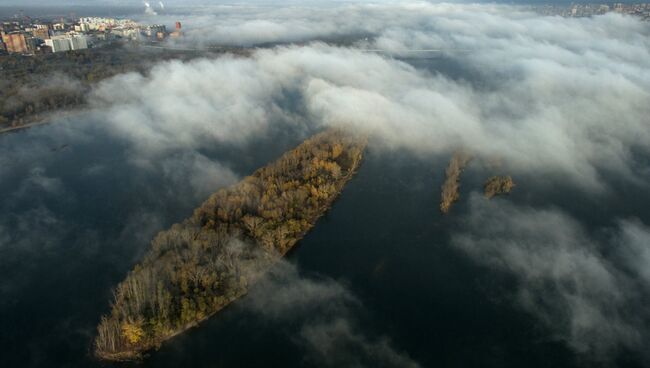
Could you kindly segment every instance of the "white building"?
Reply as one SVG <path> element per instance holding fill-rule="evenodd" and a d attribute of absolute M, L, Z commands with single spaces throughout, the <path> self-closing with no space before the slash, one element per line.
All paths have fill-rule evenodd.
<path fill-rule="evenodd" d="M 72 50 L 76 50 L 87 49 L 88 47 L 87 41 L 85 37 L 80 35 L 67 35 L 65 36 L 55 36 L 50 39 L 44 41 L 46 45 L 52 48 L 52 52 L 63 52 Z"/>
<path fill-rule="evenodd" d="M 142 31 L 138 28 L 116 28 L 111 31 L 115 35 L 135 41 L 139 41 L 143 39 Z"/>
<path fill-rule="evenodd" d="M 53 37 L 45 40 L 45 44 L 51 48 L 53 53 L 54 52 L 60 52 L 69 51 L 70 49 L 70 43 L 66 36 L 55 36 Z"/>
<path fill-rule="evenodd" d="M 89 30 L 96 30 L 103 31 L 117 27 L 126 27 L 138 25 L 134 21 L 127 19 L 101 18 L 102 17 L 85 17 L 80 19 L 80 25 L 82 24 L 87 26 Z"/>
<path fill-rule="evenodd" d="M 74 36 L 70 38 L 71 49 L 73 50 L 77 50 L 86 49 L 88 48 L 86 37 L 82 36 Z"/>
<path fill-rule="evenodd" d="M 75 25 L 74 28 L 76 32 L 88 32 L 90 31 L 90 27 L 89 24 L 85 23 L 81 23 L 80 25 Z"/>
<path fill-rule="evenodd" d="M 141 27 L 142 31 L 142 33 L 149 37 L 150 38 L 157 38 L 157 37 L 159 33 L 166 34 L 166 27 L 163 25 L 149 25 L 147 26 L 143 26 Z"/>

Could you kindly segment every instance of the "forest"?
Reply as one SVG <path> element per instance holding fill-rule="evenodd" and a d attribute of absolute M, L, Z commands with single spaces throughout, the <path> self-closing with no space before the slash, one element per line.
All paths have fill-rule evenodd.
<path fill-rule="evenodd" d="M 115 289 L 110 313 L 101 318 L 95 343 L 95 353 L 99 358 L 107 360 L 130 360 L 140 358 L 145 351 L 158 347 L 164 341 L 198 324 L 247 292 L 249 286 L 277 260 L 294 246 L 327 210 L 359 167 L 367 139 L 339 129 L 329 129 L 310 138 L 272 163 L 259 169 L 233 186 L 219 190 L 208 198 L 189 218 L 158 234 L 153 240 L 149 251 L 142 260 Z"/>
<path fill-rule="evenodd" d="M 153 50 L 126 44 L 114 44 L 103 48 L 79 50 L 71 52 L 26 56 L 13 54 L 0 56 L 0 126 L 0 130 L 32 123 L 44 118 L 47 113 L 75 108 L 86 103 L 86 96 L 94 84 L 118 74 L 129 72 L 138 72 L 144 74 L 157 62 L 175 59 L 182 60 L 189 60 L 200 57 L 213 57 L 223 53 L 245 54 L 247 50 L 227 49 L 217 52 L 170 50 Z"/>

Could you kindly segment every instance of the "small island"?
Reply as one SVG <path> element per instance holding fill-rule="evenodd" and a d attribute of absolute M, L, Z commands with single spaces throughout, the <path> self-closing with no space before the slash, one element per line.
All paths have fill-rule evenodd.
<path fill-rule="evenodd" d="M 292 248 L 314 225 L 320 216 L 324 214 L 359 167 L 367 139 L 339 129 L 330 129 L 307 140 L 272 163 L 259 169 L 233 186 L 217 191 L 195 211 L 191 217 L 158 234 L 151 243 L 151 248 L 144 258 L 116 288 L 110 314 L 102 317 L 95 342 L 95 355 L 101 359 L 118 361 L 138 359 L 148 350 L 159 347 L 162 342 L 200 323 L 246 293 L 250 285 L 280 257 Z"/>
<path fill-rule="evenodd" d="M 440 210 L 444 214 L 448 213 L 453 203 L 459 199 L 460 195 L 459 191 L 460 183 L 460 177 L 465 167 L 469 162 L 471 158 L 470 156 L 462 152 L 457 152 L 452 157 L 445 172 L 446 178 L 441 188 Z"/>
<path fill-rule="evenodd" d="M 484 194 L 486 198 L 490 199 L 497 195 L 510 193 L 515 186 L 513 179 L 509 176 L 493 176 L 488 179 L 484 185 Z"/>

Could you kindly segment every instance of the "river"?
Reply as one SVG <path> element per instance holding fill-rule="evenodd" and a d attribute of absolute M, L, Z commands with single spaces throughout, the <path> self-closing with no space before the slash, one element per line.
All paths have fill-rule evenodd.
<path fill-rule="evenodd" d="M 449 155 L 423 157 L 406 152 L 384 151 L 371 141 L 364 163 L 332 208 L 287 257 L 290 266 L 298 269 L 298 282 L 337 288 L 355 300 L 333 311 L 326 303 L 316 302 L 307 309 L 272 317 L 251 306 L 247 296 L 200 326 L 169 342 L 142 362 L 132 364 L 139 367 L 202 367 L 309 366 L 318 361 L 304 337 L 317 320 L 344 320 L 350 326 L 355 344 L 346 354 L 361 357 L 364 346 L 379 347 L 384 340 L 391 350 L 426 367 L 571 367 L 588 365 L 561 341 L 554 339 L 539 321 L 501 296 L 514 288 L 517 281 L 510 276 L 480 265 L 450 244 L 451 234 L 462 230 L 471 192 L 480 192 L 484 179 L 493 173 L 475 160 L 462 177 L 461 198 L 446 217 L 438 211 L 439 190 Z M 176 175 L 169 164 L 185 153 L 176 150 L 147 163 L 133 159 L 133 147 L 111 133 L 101 122 L 83 116 L 0 136 L 0 194 L 0 367 L 84 367 L 105 365 L 92 358 L 91 341 L 100 316 L 108 311 L 112 289 L 143 255 L 153 234 L 187 217 L 213 191 L 237 178 L 207 178 L 190 170 L 187 175 Z M 584 226 L 598 236 L 597 230 L 614 224 L 616 219 L 634 215 L 646 223 L 650 222 L 650 194 L 625 183 L 610 182 L 617 195 L 596 199 L 566 184 L 548 185 L 534 176 L 510 172 L 518 186 L 505 200 L 523 206 L 556 207 L 580 219 Z M 238 177 L 245 176 L 300 142 L 306 133 L 278 130 L 238 146 L 216 143 L 213 148 L 200 150 L 202 155 L 220 163 Z M 281 300 L 259 298 L 270 311 Z M 633 356 L 620 362 L 633 366 L 638 363 Z M 210 180 L 211 185 L 196 185 L 196 178 Z M 252 290 L 253 299 L 265 290 Z"/>

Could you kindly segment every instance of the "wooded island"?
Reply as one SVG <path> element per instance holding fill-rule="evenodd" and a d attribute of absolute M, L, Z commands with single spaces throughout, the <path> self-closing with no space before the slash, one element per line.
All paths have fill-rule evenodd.
<path fill-rule="evenodd" d="M 303 237 L 329 207 L 359 166 L 366 143 L 365 139 L 337 129 L 330 129 L 309 139 L 274 162 L 257 170 L 237 184 L 218 191 L 199 207 L 190 218 L 160 233 L 153 239 L 150 250 L 143 259 L 117 287 L 110 314 L 102 317 L 95 343 L 95 353 L 99 358 L 109 360 L 128 360 L 140 358 L 143 352 L 159 346 L 164 341 L 198 324 L 247 292 L 249 285 Z"/>

